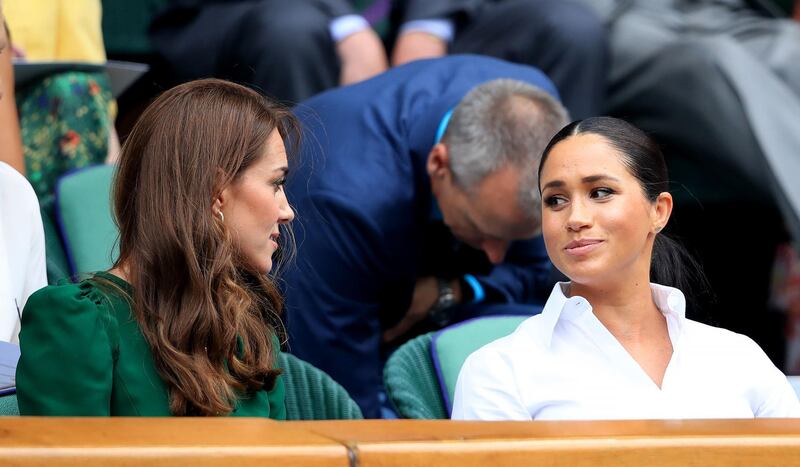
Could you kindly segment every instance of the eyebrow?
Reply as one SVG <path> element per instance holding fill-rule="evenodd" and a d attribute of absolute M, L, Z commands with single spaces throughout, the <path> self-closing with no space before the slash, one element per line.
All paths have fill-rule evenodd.
<path fill-rule="evenodd" d="M 619 182 L 620 180 L 614 177 L 607 175 L 597 174 L 599 175 L 592 175 L 581 178 L 581 182 L 585 184 L 590 183 L 594 183 L 599 181 L 608 180 Z M 548 188 L 559 188 L 564 186 L 565 182 L 561 180 L 554 180 L 549 182 L 542 187 L 543 191 Z"/>

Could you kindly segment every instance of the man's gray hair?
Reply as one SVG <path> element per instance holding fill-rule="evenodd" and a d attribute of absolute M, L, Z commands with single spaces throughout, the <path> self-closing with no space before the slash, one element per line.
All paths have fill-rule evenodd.
<path fill-rule="evenodd" d="M 450 164 L 456 183 L 467 192 L 473 191 L 486 176 L 501 168 L 511 165 L 521 170 L 523 174 L 520 183 L 520 207 L 532 218 L 539 219 L 540 201 L 537 174 L 542 152 L 551 138 L 568 123 L 568 112 L 556 99 L 546 92 L 525 82 L 509 79 L 497 79 L 482 84 L 471 90 L 455 108 L 442 140 L 448 149 Z"/>

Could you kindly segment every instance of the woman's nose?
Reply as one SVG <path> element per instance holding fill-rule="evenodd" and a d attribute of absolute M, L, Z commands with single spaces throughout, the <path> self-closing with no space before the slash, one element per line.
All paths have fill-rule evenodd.
<path fill-rule="evenodd" d="M 587 227 L 591 225 L 591 213 L 589 208 L 581 201 L 573 201 L 570 206 L 566 226 L 568 230 L 577 231 Z"/>

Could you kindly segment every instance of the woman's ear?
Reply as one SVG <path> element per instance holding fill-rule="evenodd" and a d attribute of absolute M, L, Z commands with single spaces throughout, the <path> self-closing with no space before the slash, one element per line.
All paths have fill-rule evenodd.
<path fill-rule="evenodd" d="M 666 192 L 661 192 L 654 203 L 653 212 L 652 226 L 654 234 L 660 232 L 668 223 L 673 207 L 673 199 L 670 193 Z"/>
<path fill-rule="evenodd" d="M 221 169 L 217 169 L 216 177 L 214 185 L 214 192 L 215 194 L 212 200 L 212 212 L 215 214 L 222 211 L 230 194 L 230 184 L 224 187 L 225 179 L 224 174 Z"/>

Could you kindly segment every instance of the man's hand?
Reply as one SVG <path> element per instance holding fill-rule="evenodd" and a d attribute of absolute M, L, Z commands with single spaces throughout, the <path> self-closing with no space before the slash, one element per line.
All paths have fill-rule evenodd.
<path fill-rule="evenodd" d="M 415 60 L 440 57 L 446 55 L 447 51 L 447 43 L 442 39 L 430 33 L 418 31 L 410 31 L 399 36 L 395 45 L 392 57 L 392 66 L 398 66 Z"/>
<path fill-rule="evenodd" d="M 436 278 L 432 276 L 417 279 L 410 308 L 402 319 L 393 327 L 384 332 L 383 338 L 385 342 L 392 342 L 403 335 L 410 330 L 413 326 L 427 318 L 428 312 L 433 305 L 437 302 L 439 292 Z"/>
<path fill-rule="evenodd" d="M 388 59 L 380 38 L 372 29 L 366 29 L 347 36 L 335 45 L 341 64 L 340 85 L 346 85 L 356 83 L 386 71 L 388 67 Z"/>
<path fill-rule="evenodd" d="M 393 327 L 384 332 L 383 337 L 384 342 L 392 342 L 403 336 L 417 324 L 427 318 L 429 310 L 437 303 L 439 296 L 438 280 L 432 276 L 417 279 L 412 298 L 411 306 L 402 319 Z M 453 292 L 455 303 L 460 303 L 462 299 L 462 292 L 459 280 L 452 280 L 451 285 Z"/>

